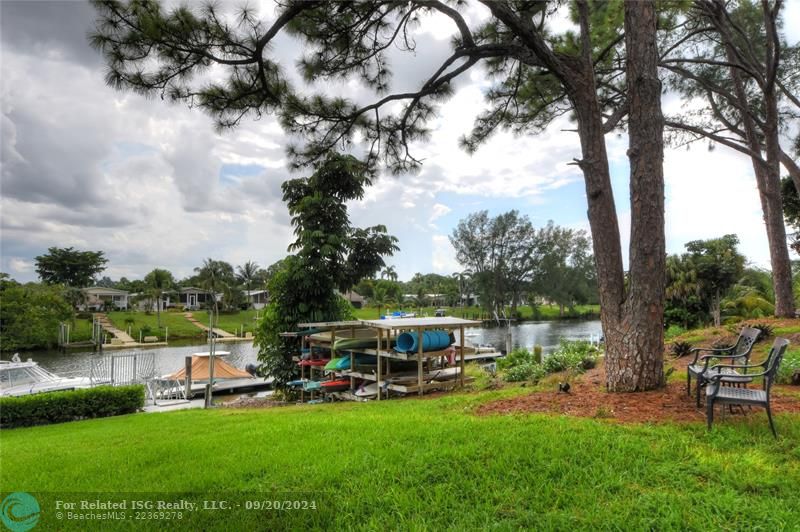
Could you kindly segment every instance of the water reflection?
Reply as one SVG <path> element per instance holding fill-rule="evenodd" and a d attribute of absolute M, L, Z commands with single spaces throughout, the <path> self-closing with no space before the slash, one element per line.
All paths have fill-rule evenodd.
<path fill-rule="evenodd" d="M 602 332 L 600 320 L 577 321 L 573 320 L 559 321 L 527 322 L 511 326 L 512 340 L 512 347 L 524 347 L 530 349 L 537 344 L 542 346 L 545 353 L 550 352 L 556 348 L 561 338 L 572 339 L 593 340 L 597 341 Z M 506 351 L 506 327 L 468 329 L 465 333 L 466 338 L 473 343 L 491 345 L 500 350 Z"/>

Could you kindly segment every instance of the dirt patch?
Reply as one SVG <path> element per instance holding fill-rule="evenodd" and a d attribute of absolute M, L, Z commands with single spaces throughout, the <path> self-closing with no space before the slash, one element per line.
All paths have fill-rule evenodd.
<path fill-rule="evenodd" d="M 694 398 L 687 395 L 685 382 L 671 382 L 663 389 L 637 393 L 607 393 L 604 388 L 605 376 L 603 368 L 599 367 L 588 372 L 571 383 L 570 393 L 558 393 L 555 385 L 552 391 L 538 392 L 528 395 L 495 401 L 481 406 L 477 411 L 478 415 L 528 413 L 552 413 L 583 417 L 608 419 L 624 423 L 701 422 L 705 420 L 704 402 L 698 410 Z M 774 413 L 787 412 L 800 413 L 800 399 L 780 393 L 783 387 L 777 386 L 772 391 L 771 404 Z M 685 363 L 680 360 L 679 365 L 683 366 L 682 372 L 685 376 Z"/>
<path fill-rule="evenodd" d="M 293 403 L 273 400 L 268 397 L 243 397 L 234 401 L 222 404 L 221 406 L 225 408 L 234 408 L 238 409 L 255 408 L 270 408 L 288 406 L 295 404 Z"/>

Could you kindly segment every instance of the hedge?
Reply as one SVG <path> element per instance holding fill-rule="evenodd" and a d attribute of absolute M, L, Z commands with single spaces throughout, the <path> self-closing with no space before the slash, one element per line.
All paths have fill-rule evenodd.
<path fill-rule="evenodd" d="M 0 426 L 7 428 L 49 424 L 92 418 L 105 417 L 133 413 L 141 409 L 145 400 L 145 390 L 142 384 L 116 387 L 104 386 L 66 391 L 51 392 L 17 397 L 8 397 L 0 399 Z"/>

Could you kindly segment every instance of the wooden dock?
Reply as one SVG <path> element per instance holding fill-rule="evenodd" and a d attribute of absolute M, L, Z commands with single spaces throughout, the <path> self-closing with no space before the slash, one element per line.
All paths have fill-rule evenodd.
<path fill-rule="evenodd" d="M 113 325 L 105 313 L 94 313 L 94 320 L 101 325 L 104 331 L 114 336 L 111 342 L 111 346 L 118 347 L 134 347 L 140 344 L 125 332 L 113 326 Z"/>
<path fill-rule="evenodd" d="M 210 329 L 218 341 L 241 341 L 252 340 L 252 338 L 240 337 L 217 327 L 211 329 L 194 318 L 192 312 L 187 312 L 183 315 L 188 321 L 197 327 L 208 333 Z"/>

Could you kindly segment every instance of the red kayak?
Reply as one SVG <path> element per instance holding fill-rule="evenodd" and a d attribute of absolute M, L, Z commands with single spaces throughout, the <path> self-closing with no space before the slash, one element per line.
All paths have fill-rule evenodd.
<path fill-rule="evenodd" d="M 314 360 L 303 360 L 298 363 L 299 366 L 324 366 L 331 360 L 329 359 L 316 359 Z"/>
<path fill-rule="evenodd" d="M 328 381 L 321 383 L 321 389 L 323 392 L 327 392 L 342 391 L 350 388 L 350 379 L 340 379 L 336 380 Z"/>

